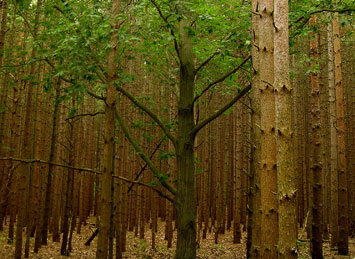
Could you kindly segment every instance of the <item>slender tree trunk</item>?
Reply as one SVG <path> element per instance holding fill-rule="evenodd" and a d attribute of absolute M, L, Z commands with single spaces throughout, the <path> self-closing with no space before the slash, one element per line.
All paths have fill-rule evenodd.
<path fill-rule="evenodd" d="M 322 249 L 322 214 L 323 210 L 322 206 L 323 200 L 323 184 L 321 156 L 322 147 L 321 146 L 321 128 L 320 105 L 320 94 L 319 73 L 312 71 L 310 79 L 311 81 L 311 101 L 310 99 L 311 107 L 311 143 L 310 150 L 312 159 L 310 163 L 311 177 L 313 178 L 310 184 L 313 194 L 312 207 L 311 250 L 312 258 L 323 258 Z M 319 34 L 313 33 L 310 43 L 310 53 L 312 60 L 312 68 L 315 69 L 319 61 Z M 311 16 L 310 25 L 315 26 L 316 24 L 316 16 Z"/>
<path fill-rule="evenodd" d="M 253 42 L 252 51 L 252 115 L 251 119 L 252 129 L 251 140 L 252 138 L 251 157 L 251 179 L 250 184 L 252 189 L 250 207 L 252 211 L 252 220 L 251 224 L 252 228 L 251 239 L 251 245 L 250 258 L 259 258 L 260 254 L 261 238 L 260 233 L 261 219 L 260 186 L 260 109 L 259 104 L 260 106 L 259 74 L 260 76 L 259 57 L 260 50 L 258 41 L 259 33 L 258 24 L 260 19 L 259 15 L 252 14 L 252 40 Z M 252 0 L 252 11 L 255 13 L 259 13 L 258 0 Z"/>
<path fill-rule="evenodd" d="M 243 139 L 242 130 L 242 107 L 240 103 L 237 107 L 236 126 L 237 130 L 236 139 L 236 176 L 236 185 L 235 202 L 235 206 L 233 226 L 233 244 L 241 243 L 241 230 L 240 226 L 241 220 L 242 194 L 243 194 L 242 189 L 242 184 L 243 164 L 242 160 L 243 156 L 243 144 L 242 137 Z"/>
<path fill-rule="evenodd" d="M 337 150 L 336 127 L 336 116 L 335 93 L 334 70 L 334 62 L 333 39 L 333 32 L 332 25 L 330 22 L 328 25 L 328 77 L 329 99 L 329 114 L 330 136 L 330 186 L 331 190 L 330 217 L 331 247 L 336 247 L 338 242 L 338 185 L 337 162 Z"/>
<path fill-rule="evenodd" d="M 336 99 L 336 104 L 337 146 L 338 161 L 337 165 L 338 179 L 338 222 L 339 226 L 338 241 L 338 253 L 341 255 L 348 255 L 349 253 L 348 243 L 349 229 L 348 200 L 348 180 L 346 158 L 346 138 L 344 114 L 344 99 L 342 81 L 341 47 L 340 42 L 340 31 L 338 18 L 338 14 L 335 14 L 332 24 L 333 24 L 334 56 L 335 77 Z"/>
<path fill-rule="evenodd" d="M 118 30 L 116 21 L 119 10 L 119 5 L 120 1 L 116 0 L 113 0 L 111 12 L 112 16 L 112 21 L 111 42 L 112 48 L 109 55 L 108 69 L 109 71 L 107 78 L 107 92 L 105 105 L 104 128 L 103 159 L 103 169 L 101 189 L 100 216 L 98 243 L 97 247 L 96 256 L 97 259 L 106 259 L 108 255 L 109 239 L 111 216 L 111 206 L 112 198 L 111 191 L 113 170 L 114 148 L 115 113 L 116 97 L 116 91 L 114 86 L 114 82 L 116 73 L 116 66 L 115 61 L 117 53 L 117 32 L 113 30 Z"/>
<path fill-rule="evenodd" d="M 31 164 L 26 164 L 22 166 L 21 174 L 19 180 L 19 184 L 18 188 L 19 194 L 19 201 L 20 203 L 18 217 L 16 232 L 15 258 L 20 259 L 22 256 L 23 229 L 27 226 L 28 210 L 28 197 L 31 188 L 30 184 Z M 32 98 L 33 96 L 34 82 L 33 84 L 34 78 L 33 78 L 25 82 L 27 85 L 26 109 L 25 113 L 24 126 L 24 137 L 21 150 L 23 150 L 22 157 L 30 159 L 32 155 L 32 144 L 31 146 L 33 127 L 32 129 L 33 124 L 32 120 L 33 102 Z M 38 32 L 39 12 L 43 2 L 39 0 L 37 3 L 36 15 L 33 36 L 34 40 L 36 40 Z M 33 77 L 35 70 L 35 63 L 32 63 L 30 67 L 29 75 Z M 31 59 L 36 58 L 36 51 L 34 45 L 31 54 Z"/>
<path fill-rule="evenodd" d="M 44 212 L 42 220 L 42 226 L 41 230 L 42 236 L 42 245 L 47 245 L 48 230 L 50 214 L 51 204 L 52 185 L 52 181 L 53 177 L 52 176 L 54 168 L 52 163 L 48 167 L 47 178 L 47 182 L 45 195 L 44 208 Z M 51 140 L 50 147 L 49 162 L 51 163 L 54 161 L 55 151 L 56 151 L 55 147 L 57 139 L 58 123 L 60 119 L 60 109 L 58 99 L 60 95 L 60 79 L 57 79 L 56 86 L 56 92 L 55 96 L 56 96 L 53 115 L 52 125 Z"/>

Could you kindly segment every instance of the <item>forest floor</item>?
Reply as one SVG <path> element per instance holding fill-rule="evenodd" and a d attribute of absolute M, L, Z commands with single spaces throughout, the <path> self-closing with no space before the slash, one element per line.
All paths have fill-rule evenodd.
<path fill-rule="evenodd" d="M 160 224 L 156 236 L 156 250 L 151 249 L 151 232 L 147 225 L 145 236 L 145 240 L 140 239 L 131 232 L 127 232 L 127 251 L 123 253 L 123 258 L 136 259 L 173 259 L 175 248 L 175 242 L 172 248 L 167 248 L 167 243 L 164 239 L 164 223 Z M 246 258 L 246 236 L 244 232 L 243 237 L 242 244 L 233 244 L 232 231 L 227 231 L 224 235 L 219 235 L 219 244 L 215 244 L 214 239 L 214 234 L 208 232 L 207 239 L 201 239 L 200 246 L 197 252 L 197 258 L 202 259 L 230 259 L 235 258 L 239 259 Z M 73 248 L 70 258 L 87 259 L 95 258 L 97 236 L 92 242 L 90 246 L 83 245 L 96 229 L 92 224 L 95 219 L 91 218 L 86 226 L 83 226 L 81 234 L 74 233 L 72 242 Z M 30 258 L 41 259 L 52 259 L 59 258 L 63 259 L 69 257 L 60 256 L 60 243 L 55 243 L 50 240 L 47 246 L 43 246 L 40 250 L 38 254 L 33 253 L 31 248 Z M 0 233 L 0 259 L 13 258 L 14 252 L 14 245 L 7 244 L 7 226 L 5 226 L 5 231 Z M 355 259 L 355 241 L 353 238 L 350 242 L 350 256 L 337 256 L 335 251 L 330 251 L 329 242 L 324 242 L 324 258 L 339 259 L 344 259 L 346 258 Z M 312 257 L 309 254 L 309 243 L 307 240 L 303 241 L 298 240 L 299 252 L 299 259 L 307 259 Z M 31 245 L 33 245 L 33 238 L 31 238 Z M 173 236 L 176 238 L 176 231 Z"/>

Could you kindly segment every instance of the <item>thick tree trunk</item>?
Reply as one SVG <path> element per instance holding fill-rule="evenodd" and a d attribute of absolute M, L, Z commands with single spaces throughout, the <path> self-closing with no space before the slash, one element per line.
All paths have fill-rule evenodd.
<path fill-rule="evenodd" d="M 293 134 L 292 129 L 292 88 L 289 77 L 289 47 L 288 24 L 288 0 L 275 1 L 274 20 L 275 25 L 274 48 L 274 68 L 275 78 L 274 86 L 275 90 L 276 118 L 276 129 L 277 159 L 278 198 L 279 206 L 278 211 L 279 229 L 278 254 L 279 258 L 297 258 L 296 241 L 297 237 L 296 204 L 296 181 L 293 157 L 294 157 L 292 141 Z"/>
<path fill-rule="evenodd" d="M 268 258 L 272 259 L 277 258 L 278 226 L 278 208 L 277 185 L 276 150 L 275 133 L 275 107 L 274 84 L 274 22 L 273 18 L 274 6 L 273 0 L 259 0 L 259 12 L 261 16 L 258 24 L 260 56 L 260 79 L 259 83 L 260 101 L 260 125 L 261 129 L 260 140 L 260 176 L 261 198 L 261 208 L 262 212 L 261 219 L 261 257 L 266 259 Z"/>
<path fill-rule="evenodd" d="M 188 32 L 190 24 L 188 20 L 183 19 L 179 23 L 179 34 L 180 38 L 179 47 L 181 63 L 180 72 L 180 78 L 178 112 L 178 119 L 179 123 L 176 147 L 176 152 L 178 175 L 178 187 L 175 204 L 177 212 L 177 240 L 176 259 L 192 259 L 196 258 L 196 213 L 194 187 L 194 143 L 195 135 L 191 136 L 191 132 L 194 126 L 194 110 L 193 106 L 194 90 L 194 58 L 192 44 L 192 40 Z"/>

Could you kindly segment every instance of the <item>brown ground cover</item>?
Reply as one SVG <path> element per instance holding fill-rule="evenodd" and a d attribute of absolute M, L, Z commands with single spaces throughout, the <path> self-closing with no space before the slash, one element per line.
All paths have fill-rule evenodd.
<path fill-rule="evenodd" d="M 151 232 L 147 225 L 145 236 L 145 240 L 140 239 L 134 235 L 134 233 L 128 232 L 127 237 L 127 250 L 124 254 L 123 258 L 136 259 L 172 259 L 174 254 L 175 247 L 167 248 L 167 243 L 164 239 L 164 224 L 160 223 L 156 236 L 156 250 L 151 249 Z M 243 237 L 242 244 L 233 244 L 232 231 L 226 231 L 225 235 L 220 235 L 218 244 L 214 244 L 214 233 L 208 233 L 207 239 L 201 239 L 200 246 L 197 252 L 197 258 L 202 259 L 219 259 L 246 258 L 246 244 L 245 246 L 246 236 L 244 232 Z M 95 230 L 94 223 L 95 219 L 93 217 L 86 226 L 82 227 L 82 231 L 80 235 L 75 232 L 73 236 L 73 250 L 69 258 L 85 259 L 95 258 L 96 246 L 97 238 L 88 246 L 83 245 Z M 33 253 L 31 248 L 30 258 L 39 259 L 60 259 L 68 258 L 60 255 L 60 243 L 55 243 L 50 240 L 47 246 L 43 246 L 40 250 L 38 254 Z M 7 244 L 7 226 L 5 226 L 5 231 L 0 233 L 0 259 L 13 258 L 14 250 L 14 244 Z M 355 259 L 355 241 L 353 238 L 350 242 L 350 256 L 337 256 L 335 251 L 330 251 L 329 242 L 324 241 L 324 258 L 337 259 L 344 259 L 346 258 Z M 299 250 L 299 259 L 305 259 L 311 258 L 309 255 L 309 243 L 306 239 L 298 240 Z M 31 238 L 31 244 L 33 245 L 33 238 Z"/>

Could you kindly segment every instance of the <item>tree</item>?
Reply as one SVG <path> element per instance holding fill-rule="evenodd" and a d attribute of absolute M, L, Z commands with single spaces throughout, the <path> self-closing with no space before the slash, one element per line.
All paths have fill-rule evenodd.
<path fill-rule="evenodd" d="M 116 21 L 120 8 L 119 9 L 120 1 L 118 0 L 114 0 L 112 3 L 111 13 L 112 17 L 111 24 L 111 50 L 109 55 L 107 81 L 107 87 L 105 105 L 104 129 L 103 166 L 103 174 L 101 188 L 101 198 L 99 214 L 100 219 L 99 222 L 99 228 L 100 230 L 98 238 L 98 243 L 96 255 L 96 259 L 103 259 L 108 257 L 108 250 L 111 219 L 112 187 L 113 164 L 114 154 L 114 144 L 115 116 L 116 96 L 116 92 L 114 84 L 116 77 L 116 70 L 117 68 L 116 59 L 118 44 L 117 34 L 119 27 Z"/>
<path fill-rule="evenodd" d="M 330 217 L 330 223 L 331 245 L 332 247 L 336 247 L 338 242 L 338 184 L 337 161 L 337 150 L 336 127 L 336 107 L 334 73 L 334 60 L 333 37 L 333 31 L 332 24 L 329 22 L 327 31 L 328 37 L 328 77 L 329 99 L 329 114 L 330 136 L 330 177 L 331 181 L 330 186 L 331 190 Z"/>
<path fill-rule="evenodd" d="M 297 258 L 296 243 L 297 233 L 296 210 L 296 181 L 293 157 L 293 146 L 292 139 L 293 135 L 292 128 L 292 88 L 289 77 L 289 48 L 288 25 L 288 0 L 275 1 L 273 14 L 274 18 L 275 33 L 274 40 L 274 82 L 275 96 L 276 128 L 275 132 L 276 140 L 277 157 L 278 209 L 278 222 L 279 226 L 278 243 L 278 254 L 279 258 Z"/>
<path fill-rule="evenodd" d="M 259 33 L 258 25 L 260 17 L 258 14 L 259 10 L 258 1 L 254 0 L 252 2 L 252 79 L 252 94 L 251 98 L 252 112 L 251 121 L 252 119 L 252 131 L 251 138 L 253 141 L 251 151 L 251 179 L 250 183 L 251 189 L 250 209 L 252 213 L 250 220 L 252 220 L 251 225 L 252 229 L 251 233 L 251 239 L 250 258 L 258 258 L 260 254 L 261 239 L 260 234 L 260 225 L 261 218 L 260 209 L 261 205 L 260 194 L 260 126 L 260 106 L 259 74 L 260 76 L 259 54 L 260 50 L 258 41 Z"/>
<path fill-rule="evenodd" d="M 261 219 L 261 247 L 260 256 L 263 258 L 277 258 L 278 228 L 275 224 L 278 220 L 277 176 L 275 129 L 275 120 L 274 67 L 274 22 L 273 18 L 274 8 L 274 0 L 264 0 L 259 2 L 259 8 L 260 18 L 258 23 L 259 51 L 259 65 L 260 71 L 259 75 L 260 109 L 260 125 L 261 129 L 260 138 L 260 178 L 261 208 L 262 212 Z"/>
<path fill-rule="evenodd" d="M 334 53 L 335 82 L 336 96 L 336 104 L 337 146 L 338 162 L 337 164 L 338 180 L 338 218 L 339 231 L 338 236 L 338 251 L 340 255 L 348 255 L 349 251 L 348 245 L 349 227 L 348 194 L 348 180 L 345 149 L 346 149 L 346 135 L 345 131 L 344 108 L 342 78 L 341 56 L 340 37 L 340 32 L 338 18 L 338 14 L 335 14 L 332 24 L 333 25 Z"/>
<path fill-rule="evenodd" d="M 311 114 L 310 123 L 311 121 L 311 133 L 310 154 L 311 152 L 310 171 L 312 179 L 310 183 L 313 196 L 311 207 L 312 211 L 311 217 L 312 221 L 311 230 L 311 252 L 313 258 L 323 258 L 322 245 L 322 209 L 323 198 L 322 181 L 323 181 L 322 174 L 321 153 L 322 149 L 321 144 L 320 100 L 319 75 L 317 71 L 317 65 L 319 61 L 319 34 L 314 32 L 311 36 L 310 45 L 310 55 L 312 59 L 312 70 L 310 74 L 310 84 L 311 90 L 310 94 Z M 315 26 L 316 24 L 316 16 L 313 16 L 310 21 L 310 25 Z"/>

